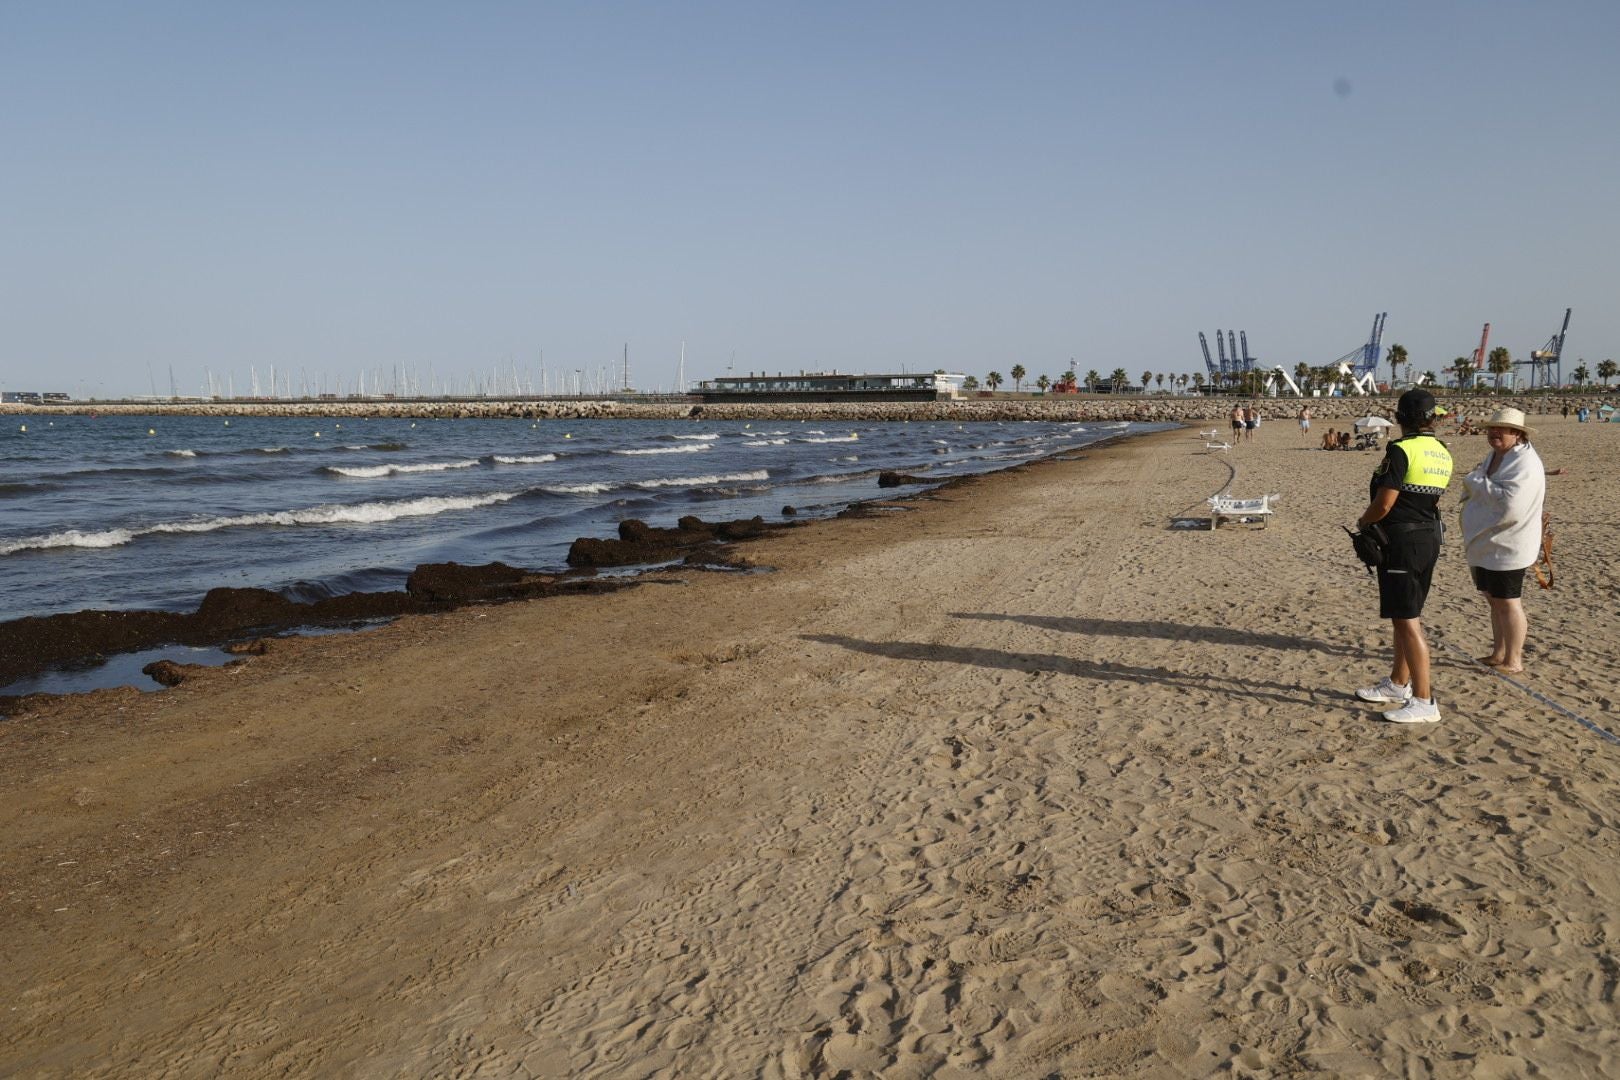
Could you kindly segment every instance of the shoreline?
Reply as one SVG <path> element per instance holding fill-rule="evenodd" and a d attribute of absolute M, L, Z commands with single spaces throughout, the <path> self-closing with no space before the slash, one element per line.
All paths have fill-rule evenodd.
<path fill-rule="evenodd" d="M 924 489 L 854 500 L 829 516 L 767 523 L 760 519 L 707 523 L 695 517 L 683 518 L 677 529 L 651 529 L 634 518 L 620 524 L 617 539 L 579 537 L 573 542 L 565 572 L 524 569 L 497 562 L 481 564 L 434 563 L 417 565 L 399 591 L 342 593 L 311 602 L 292 601 L 271 590 L 217 586 L 208 590 L 193 610 L 83 608 L 70 612 L 0 621 L 0 689 L 46 672 L 172 646 L 249 647 L 261 656 L 273 638 L 304 627 L 345 628 L 410 614 L 433 615 L 476 604 L 505 603 L 632 588 L 673 558 L 684 558 L 685 565 L 708 569 L 754 569 L 745 559 L 728 552 L 786 529 L 805 528 L 828 519 L 864 515 L 885 504 L 903 504 L 977 477 L 992 477 L 1031 462 L 1026 461 L 994 470 L 938 480 L 893 473 L 894 486 L 923 485 Z M 49 699 L 71 696 L 51 693 L 11 695 L 0 693 L 0 719 Z M 1108 446 L 1130 436 L 1110 436 L 1082 446 L 1059 449 L 1044 457 L 1061 457 Z M 197 670 L 196 666 L 159 661 L 171 687 Z M 595 576 L 601 569 L 628 569 L 632 572 L 608 577 Z"/>
<path fill-rule="evenodd" d="M 0 1037 L 0 1072 L 437 1075 L 467 1068 L 532 1076 L 929 1074 L 1203 1075 L 1223 1071 L 1334 1075 L 1476 1070 L 1609 1074 L 1620 1068 L 1611 994 L 1620 892 L 1620 760 L 1609 746 L 1482 668 L 1435 649 L 1444 722 L 1418 731 L 1378 723 L 1348 695 L 1388 664 L 1387 627 L 1337 525 L 1360 511 L 1375 455 L 1312 451 L 1296 432 L 1270 430 L 1229 453 L 1205 454 L 1185 430 L 1154 433 L 1012 467 L 912 501 L 912 512 L 831 519 L 769 540 L 770 575 L 724 576 L 677 569 L 632 592 L 460 609 L 339 638 L 299 639 L 156 696 L 111 690 L 55 701 L 0 725 L 0 769 L 11 825 L 0 837 L 0 930 L 9 942 L 14 1008 Z M 1620 538 L 1613 431 L 1550 418 L 1536 441 L 1548 466 L 1562 577 L 1555 593 L 1528 597 L 1534 689 L 1575 712 L 1613 724 L 1612 563 Z M 1437 644 L 1475 645 L 1488 619 L 1454 550 L 1442 560 L 1425 622 Z M 1283 494 L 1267 527 L 1193 531 L 1171 526 L 1229 483 L 1231 495 Z M 1483 454 L 1483 440 L 1449 440 L 1460 468 Z"/>

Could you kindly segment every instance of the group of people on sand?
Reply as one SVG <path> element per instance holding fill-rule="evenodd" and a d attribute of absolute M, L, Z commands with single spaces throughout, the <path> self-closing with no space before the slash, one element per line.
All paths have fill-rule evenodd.
<path fill-rule="evenodd" d="M 1232 432 L 1232 441 L 1235 445 L 1239 441 L 1252 441 L 1260 423 L 1260 414 L 1254 406 L 1233 405 L 1230 416 Z"/>
<path fill-rule="evenodd" d="M 1352 436 L 1350 431 L 1337 431 L 1330 427 L 1322 437 L 1321 450 L 1351 450 Z"/>
<path fill-rule="evenodd" d="M 1369 484 L 1369 503 L 1356 523 L 1362 534 L 1372 536 L 1383 555 L 1376 568 L 1382 618 L 1391 620 L 1395 658 L 1390 674 L 1372 686 L 1355 690 L 1359 700 L 1389 706 L 1382 717 L 1389 722 L 1414 724 L 1440 721 L 1440 710 L 1431 684 L 1429 648 L 1420 621 L 1444 535 L 1439 504 L 1452 479 L 1453 458 L 1433 430 L 1437 418 L 1445 415 L 1430 392 L 1419 387 L 1402 394 L 1395 413 L 1402 435 L 1390 442 Z M 1522 673 L 1527 624 L 1521 601 L 1524 578 L 1541 556 L 1546 471 L 1531 441 L 1534 432 L 1520 409 L 1502 408 L 1483 425 L 1488 449 L 1482 461 L 1463 477 L 1461 525 L 1464 549 L 1475 586 L 1489 605 L 1493 648 L 1478 662 L 1507 673 Z"/>

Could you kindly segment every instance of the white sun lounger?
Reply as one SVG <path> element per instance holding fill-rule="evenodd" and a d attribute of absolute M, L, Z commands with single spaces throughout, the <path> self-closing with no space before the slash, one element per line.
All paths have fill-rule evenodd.
<path fill-rule="evenodd" d="M 1231 449 L 1231 444 L 1223 441 L 1219 442 L 1211 442 L 1205 441 L 1205 449 L 1211 451 L 1222 451 Z"/>
<path fill-rule="evenodd" d="M 1216 439 L 1220 433 L 1219 429 L 1204 430 L 1199 432 L 1199 436 L 1203 439 L 1207 441 Z"/>
<path fill-rule="evenodd" d="M 1217 529 L 1221 518 L 1236 519 L 1259 519 L 1263 528 L 1268 517 L 1273 513 L 1272 504 L 1280 499 L 1280 495 L 1272 494 L 1250 499 L 1241 499 L 1219 496 L 1212 497 L 1208 500 L 1211 507 L 1211 531 Z"/>

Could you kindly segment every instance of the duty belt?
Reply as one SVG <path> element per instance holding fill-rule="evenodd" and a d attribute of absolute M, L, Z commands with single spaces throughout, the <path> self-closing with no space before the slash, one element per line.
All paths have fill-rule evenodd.
<path fill-rule="evenodd" d="M 1437 521 L 1396 523 L 1381 526 L 1390 536 L 1421 531 L 1440 531 L 1442 523 Z"/>

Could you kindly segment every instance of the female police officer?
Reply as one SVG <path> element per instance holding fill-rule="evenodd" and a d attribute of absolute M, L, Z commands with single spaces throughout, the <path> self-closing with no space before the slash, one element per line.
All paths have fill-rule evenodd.
<path fill-rule="evenodd" d="M 1417 387 L 1401 395 L 1395 414 L 1403 435 L 1389 443 L 1384 457 L 1371 479 L 1369 505 L 1356 523 L 1361 530 L 1376 525 L 1386 538 L 1384 560 L 1377 570 L 1380 598 L 1380 617 L 1392 620 L 1395 661 L 1390 675 L 1373 686 L 1355 691 L 1360 700 L 1397 706 L 1383 714 L 1385 720 L 1400 723 L 1430 723 L 1441 719 L 1430 683 L 1429 653 L 1420 618 L 1439 554 L 1442 534 L 1438 503 L 1452 476 L 1452 457 L 1431 431 L 1436 417 L 1444 414 L 1429 391 Z"/>

